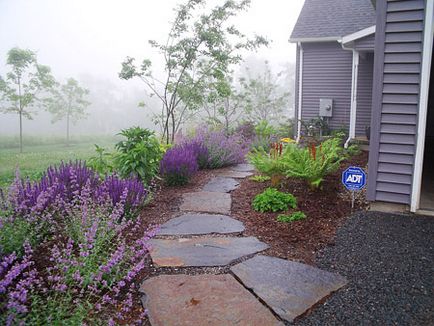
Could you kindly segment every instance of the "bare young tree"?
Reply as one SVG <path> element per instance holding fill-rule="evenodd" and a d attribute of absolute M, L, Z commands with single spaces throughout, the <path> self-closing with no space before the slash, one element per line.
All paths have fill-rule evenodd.
<path fill-rule="evenodd" d="M 69 78 L 64 85 L 57 85 L 52 91 L 52 96 L 45 100 L 47 111 L 53 115 L 52 123 L 65 119 L 66 121 L 66 145 L 69 146 L 70 140 L 70 122 L 74 124 L 87 116 L 86 109 L 91 103 L 86 100 L 90 90 L 81 87 L 75 79 Z"/>
<path fill-rule="evenodd" d="M 163 110 L 158 120 L 162 122 L 163 137 L 167 143 L 173 142 L 176 132 L 183 121 L 200 107 L 203 102 L 203 90 L 206 84 L 205 79 L 210 76 L 216 77 L 225 74 L 228 70 L 230 65 L 240 63 L 242 50 L 255 50 L 260 46 L 268 43 L 265 38 L 258 36 L 250 39 L 228 22 L 230 18 L 247 9 L 250 4 L 250 0 L 235 1 L 227 0 L 221 5 L 215 7 L 208 11 L 204 9 L 207 0 L 189 0 L 175 10 L 176 17 L 165 43 L 159 43 L 155 41 L 149 41 L 152 46 L 160 52 L 164 59 L 164 67 L 165 77 L 161 80 L 156 77 L 151 69 L 151 60 L 145 59 L 139 67 L 135 66 L 135 58 L 127 57 L 123 64 L 119 77 L 128 80 L 136 77 L 142 80 L 150 92 L 161 101 Z"/>
<path fill-rule="evenodd" d="M 51 89 L 55 82 L 54 78 L 51 74 L 51 69 L 47 66 L 38 64 L 36 54 L 32 51 L 15 47 L 8 51 L 7 56 L 7 66 L 9 66 L 10 70 L 5 77 L 0 76 L 0 112 L 17 114 L 19 117 L 19 128 L 20 152 L 23 153 L 23 118 L 31 120 L 36 112 L 34 110 L 39 103 L 40 105 L 42 98 L 39 96 L 45 91 Z"/>

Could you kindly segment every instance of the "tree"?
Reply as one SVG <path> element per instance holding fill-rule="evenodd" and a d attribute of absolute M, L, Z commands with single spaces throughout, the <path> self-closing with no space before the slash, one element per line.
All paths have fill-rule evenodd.
<path fill-rule="evenodd" d="M 279 115 L 283 113 L 284 109 L 289 105 L 290 92 L 282 92 L 279 88 L 279 79 L 283 73 L 280 73 L 276 76 L 273 75 L 267 61 L 265 61 L 265 68 L 263 72 L 254 76 L 247 67 L 247 78 L 244 77 L 240 78 L 241 91 L 244 99 L 244 108 L 247 118 L 254 123 L 258 123 L 262 121 L 267 121 L 271 122 L 272 119 L 280 119 Z"/>
<path fill-rule="evenodd" d="M 86 100 L 87 95 L 89 94 L 89 90 L 81 87 L 75 79 L 69 78 L 65 84 L 61 85 L 55 85 L 58 86 L 52 90 L 52 97 L 45 99 L 47 109 L 53 116 L 52 123 L 65 119 L 66 121 L 66 145 L 69 146 L 70 136 L 70 121 L 74 124 L 87 116 L 86 109 L 91 103 Z"/>
<path fill-rule="evenodd" d="M 242 34 L 235 26 L 228 23 L 230 18 L 247 9 L 250 4 L 250 0 L 235 1 L 227 0 L 221 5 L 207 11 L 204 8 L 207 0 L 189 0 L 175 10 L 176 17 L 165 43 L 159 43 L 155 41 L 149 41 L 150 45 L 161 53 L 164 59 L 164 79 L 160 80 L 153 73 L 151 69 L 152 62 L 147 59 L 143 60 L 140 68 L 135 65 L 135 58 L 127 57 L 123 64 L 119 77 L 126 80 L 136 77 L 140 78 L 146 85 L 149 91 L 162 102 L 162 110 L 161 119 L 163 135 L 167 143 L 173 142 L 175 133 L 187 116 L 199 108 L 203 102 L 203 90 L 206 85 L 205 79 L 211 76 L 217 78 L 225 74 L 228 70 L 230 65 L 240 63 L 242 50 L 255 50 L 260 46 L 269 43 L 263 37 L 257 36 L 251 39 Z"/>
<path fill-rule="evenodd" d="M 7 73 L 5 78 L 0 75 L 0 111 L 4 113 L 14 113 L 19 115 L 20 153 L 23 149 L 23 126 L 22 124 L 23 118 L 32 119 L 35 112 L 31 110 L 42 100 L 39 96 L 42 92 L 50 89 L 54 83 L 54 79 L 51 73 L 51 69 L 47 66 L 38 64 L 36 54 L 29 50 L 15 47 L 8 51 L 7 56 L 7 64 L 10 68 L 10 72 Z"/>
<path fill-rule="evenodd" d="M 203 104 L 203 109 L 207 115 L 208 123 L 222 126 L 228 134 L 232 124 L 240 117 L 241 113 L 239 109 L 242 102 L 242 97 L 232 84 L 232 79 L 229 77 L 215 80 L 215 79 L 210 80 L 204 93 L 205 97 Z"/>

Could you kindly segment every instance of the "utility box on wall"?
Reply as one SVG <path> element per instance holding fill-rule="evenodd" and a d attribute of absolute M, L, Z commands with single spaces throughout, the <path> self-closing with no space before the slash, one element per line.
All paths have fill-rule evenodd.
<path fill-rule="evenodd" d="M 333 105 L 333 99 L 320 99 L 320 103 L 319 114 L 320 117 L 332 117 Z"/>

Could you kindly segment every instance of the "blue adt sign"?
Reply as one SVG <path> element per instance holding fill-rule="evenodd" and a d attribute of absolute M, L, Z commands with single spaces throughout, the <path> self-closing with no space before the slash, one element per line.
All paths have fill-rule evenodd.
<path fill-rule="evenodd" d="M 365 171 L 361 168 L 357 167 L 348 167 L 342 174 L 342 182 L 348 190 L 353 190 L 351 191 L 363 189 L 362 188 L 366 185 L 366 175 Z"/>

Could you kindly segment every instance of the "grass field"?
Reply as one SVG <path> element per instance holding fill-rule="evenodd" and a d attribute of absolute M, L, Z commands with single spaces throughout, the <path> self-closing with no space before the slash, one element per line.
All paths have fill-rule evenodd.
<path fill-rule="evenodd" d="M 21 176 L 28 177 L 32 180 L 39 178 L 48 166 L 58 164 L 62 161 L 79 160 L 85 160 L 94 155 L 95 155 L 95 143 L 108 149 L 112 149 L 116 141 L 113 137 L 97 137 L 93 143 L 87 138 L 75 142 L 68 147 L 60 143 L 51 143 L 47 140 L 38 142 L 34 140 L 32 145 L 24 145 L 24 153 L 19 153 L 19 148 L 6 148 L 10 146 L 2 146 L 2 138 L 0 138 L 0 187 L 3 188 L 8 186 L 14 179 L 16 167 L 19 167 Z"/>

